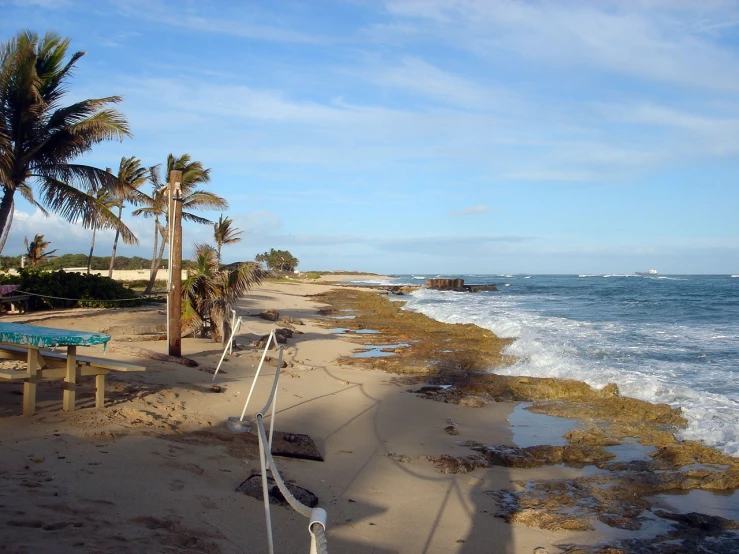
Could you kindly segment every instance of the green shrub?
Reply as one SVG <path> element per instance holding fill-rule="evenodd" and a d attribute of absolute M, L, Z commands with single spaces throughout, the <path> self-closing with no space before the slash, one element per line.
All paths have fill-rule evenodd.
<path fill-rule="evenodd" d="M 127 288 L 118 282 L 103 276 L 60 271 L 49 272 L 25 269 L 18 275 L 0 275 L 0 284 L 15 284 L 20 285 L 20 290 L 32 294 L 28 303 L 29 310 L 36 310 L 83 307 L 121 307 L 138 306 L 147 302 L 134 291 Z"/>

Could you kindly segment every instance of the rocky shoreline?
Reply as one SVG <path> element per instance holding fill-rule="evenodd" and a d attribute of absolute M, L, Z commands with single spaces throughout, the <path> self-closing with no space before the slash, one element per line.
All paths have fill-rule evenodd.
<path fill-rule="evenodd" d="M 574 420 L 576 428 L 564 436 L 566 446 L 543 444 L 521 448 L 466 440 L 470 455 L 426 457 L 443 474 L 467 473 L 479 468 L 497 467 L 530 468 L 561 465 L 581 469 L 581 475 L 568 479 L 517 479 L 517 490 L 486 490 L 497 501 L 498 509 L 494 516 L 509 522 L 550 530 L 591 530 L 602 524 L 619 531 L 634 531 L 633 535 L 594 546 L 568 545 L 565 552 L 595 554 L 699 552 L 734 553 L 739 543 L 739 522 L 730 518 L 694 512 L 680 514 L 659 509 L 652 497 L 659 494 L 703 490 L 732 494 L 739 486 L 739 460 L 696 442 L 676 440 L 675 432 L 686 423 L 679 409 L 620 396 L 615 383 L 597 391 L 582 382 L 541 378 L 500 376 L 488 371 L 515 361 L 502 352 L 509 342 L 473 325 L 443 324 L 420 314 L 402 310 L 402 302 L 392 301 L 386 295 L 354 288 L 350 290 L 334 289 L 313 298 L 331 307 L 320 310 L 326 326 L 342 326 L 343 335 L 357 343 L 360 354 L 370 345 L 379 355 L 343 357 L 338 363 L 356 368 L 377 369 L 397 374 L 409 392 L 431 401 L 457 404 L 472 409 L 496 402 L 531 402 L 530 412 Z M 662 522 L 663 532 L 641 538 L 638 532 L 655 519 Z M 620 446 L 635 441 L 641 446 L 635 456 L 616 456 Z"/>

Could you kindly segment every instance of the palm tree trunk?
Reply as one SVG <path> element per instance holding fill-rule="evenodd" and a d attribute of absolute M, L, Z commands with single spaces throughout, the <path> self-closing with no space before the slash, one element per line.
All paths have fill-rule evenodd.
<path fill-rule="evenodd" d="M 13 205 L 13 202 L 11 202 L 11 209 L 10 211 L 7 225 L 6 225 L 1 238 L 0 239 L 0 253 L 2 252 L 6 243 L 12 224 L 14 213 L 14 209 L 12 209 Z"/>
<path fill-rule="evenodd" d="M 159 248 L 159 255 L 155 253 L 152 262 L 152 272 L 150 276 L 150 281 L 145 292 L 150 293 L 153 289 L 157 275 L 163 259 L 164 252 L 166 245 L 166 234 L 167 230 L 164 226 L 160 226 L 159 231 L 161 235 L 161 242 Z"/>
<path fill-rule="evenodd" d="M 159 231 L 159 223 L 158 218 L 155 218 L 155 224 L 154 245 L 150 268 L 150 279 L 145 290 L 145 294 L 149 294 L 152 292 L 155 281 L 157 268 L 156 265 L 158 245 Z"/>
<path fill-rule="evenodd" d="M 91 246 L 90 253 L 88 258 L 87 271 L 87 275 L 89 275 L 91 270 L 91 262 L 93 254 L 95 242 L 96 234 L 96 228 L 93 228 L 93 232 Z"/>
<path fill-rule="evenodd" d="M 211 310 L 209 315 L 210 317 L 210 323 L 211 339 L 215 342 L 221 342 L 223 337 L 222 329 L 223 323 L 223 318 L 221 310 Z"/>
<path fill-rule="evenodd" d="M 4 187 L 4 194 L 2 199 L 0 202 L 0 236 L 3 236 L 6 240 L 12 223 L 12 216 L 14 204 L 13 199 L 15 190 Z M 5 243 L 4 240 L 0 248 L 1 253 Z"/>
<path fill-rule="evenodd" d="M 112 279 L 117 247 L 118 242 L 120 233 L 120 229 L 116 229 L 116 233 L 115 235 L 111 258 L 109 268 L 109 272 L 108 277 Z M 122 216 L 122 212 L 123 206 L 122 201 L 119 207 L 118 219 L 120 220 Z"/>

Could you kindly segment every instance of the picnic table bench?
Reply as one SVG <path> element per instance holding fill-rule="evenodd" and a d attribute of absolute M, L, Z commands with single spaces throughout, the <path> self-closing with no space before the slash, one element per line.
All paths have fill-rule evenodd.
<path fill-rule="evenodd" d="M 28 312 L 28 300 L 30 299 L 30 295 L 18 292 L 20 285 L 0 285 L 0 311 L 4 310 L 7 304 L 11 310 L 14 308 L 18 311 Z M 22 304 L 23 309 L 20 308 Z"/>
<path fill-rule="evenodd" d="M 23 398 L 23 415 L 31 415 L 35 414 L 36 392 L 36 385 L 39 378 L 47 379 L 64 378 L 64 384 L 62 408 L 66 411 L 73 411 L 75 406 L 77 377 L 95 375 L 96 391 L 96 407 L 100 408 L 104 407 L 105 376 L 111 371 L 133 372 L 146 370 L 144 366 L 99 357 L 77 356 L 77 345 L 89 346 L 96 344 L 106 344 L 112 337 L 99 333 L 80 332 L 12 323 L 0 323 L 0 359 L 8 359 L 26 361 L 26 370 L 0 370 L 0 380 L 22 380 L 24 385 Z M 50 349 L 66 345 L 66 353 Z"/>

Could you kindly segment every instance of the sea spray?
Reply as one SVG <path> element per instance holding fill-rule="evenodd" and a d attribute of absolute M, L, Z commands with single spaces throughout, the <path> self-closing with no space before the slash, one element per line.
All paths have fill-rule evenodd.
<path fill-rule="evenodd" d="M 481 276 L 450 275 L 441 277 L 462 278 L 469 284 L 510 284 L 498 292 L 482 293 L 443 292 L 423 288 L 403 297 L 407 309 L 417 311 L 446 323 L 472 323 L 492 331 L 500 337 L 516 338 L 506 352 L 519 358 L 517 363 L 497 372 L 507 374 L 577 379 L 599 388 L 610 382 L 617 383 L 623 395 L 681 408 L 690 425 L 679 434 L 681 438 L 699 440 L 739 457 L 739 281 L 729 276 L 638 276 L 622 274 L 569 276 L 511 275 Z M 381 284 L 418 285 L 421 276 L 400 276 Z"/>

